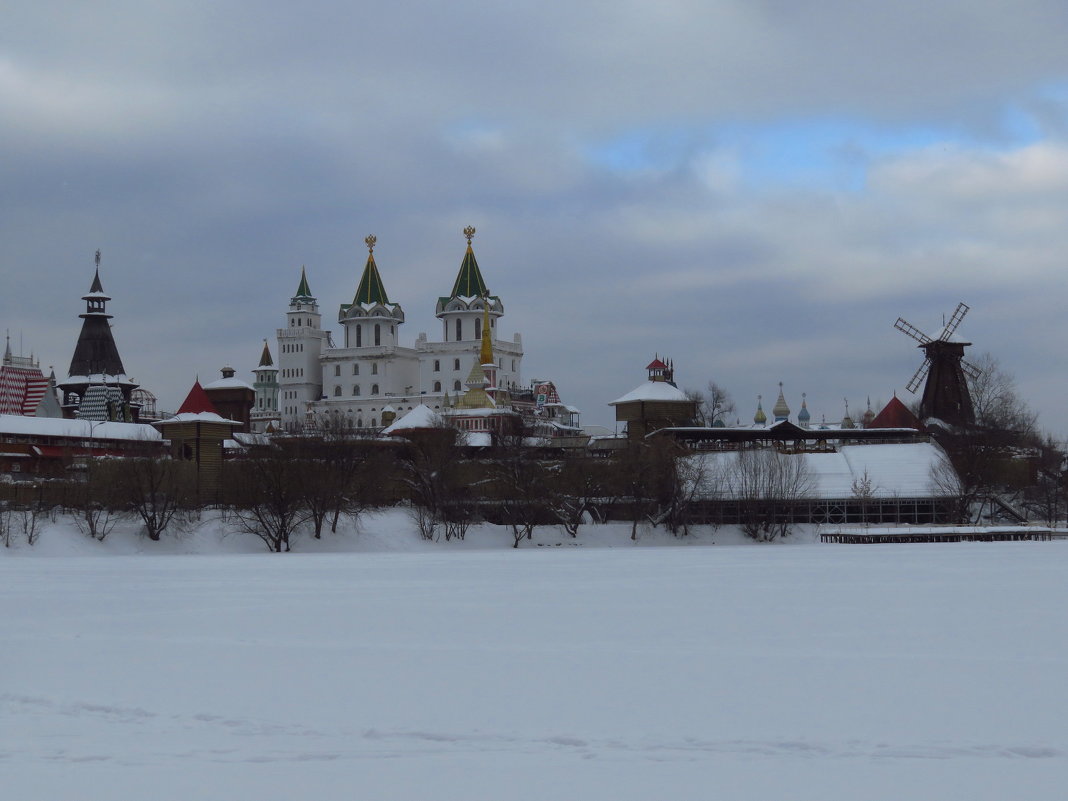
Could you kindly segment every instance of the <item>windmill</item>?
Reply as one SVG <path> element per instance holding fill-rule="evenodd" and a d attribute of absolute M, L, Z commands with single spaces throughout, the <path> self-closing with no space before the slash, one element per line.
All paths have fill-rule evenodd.
<path fill-rule="evenodd" d="M 926 379 L 920 406 L 920 419 L 936 418 L 955 425 L 969 425 L 975 422 L 974 410 L 968 387 L 966 376 L 976 379 L 982 372 L 979 368 L 963 359 L 964 348 L 972 343 L 950 339 L 971 307 L 961 301 L 937 338 L 932 338 L 899 316 L 894 327 L 918 342 L 925 353 L 925 360 L 905 387 L 914 394 L 921 382 Z"/>

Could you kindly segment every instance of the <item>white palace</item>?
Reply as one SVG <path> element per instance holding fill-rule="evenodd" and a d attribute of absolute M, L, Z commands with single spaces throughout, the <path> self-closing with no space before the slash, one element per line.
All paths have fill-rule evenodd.
<path fill-rule="evenodd" d="M 488 324 L 495 366 L 496 387 L 506 392 L 521 387 L 522 339 L 517 332 L 510 341 L 499 337 L 499 322 L 505 311 L 501 298 L 488 292 L 470 243 L 476 229 L 466 227 L 467 249 L 450 292 L 436 299 L 435 314 L 441 322 L 441 340 L 433 341 L 420 332 L 413 346 L 400 345 L 399 328 L 406 319 L 401 305 L 390 301 L 374 258 L 375 236 L 367 237 L 369 257 L 352 301 L 341 305 L 338 313 L 342 342 L 335 345 L 329 331 L 323 329 L 317 300 L 312 294 L 303 267 L 300 282 L 286 314 L 286 326 L 278 330 L 278 413 L 282 430 L 293 430 L 325 416 L 358 428 L 380 428 L 385 414 L 400 417 L 421 404 L 433 409 L 448 408 L 466 389 L 465 380 L 479 363 L 484 324 Z"/>

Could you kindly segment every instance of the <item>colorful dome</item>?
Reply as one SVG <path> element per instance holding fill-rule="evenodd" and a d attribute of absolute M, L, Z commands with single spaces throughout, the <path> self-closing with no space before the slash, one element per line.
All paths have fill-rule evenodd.
<path fill-rule="evenodd" d="M 790 409 L 785 400 L 783 392 L 783 385 L 781 381 L 779 384 L 779 394 L 775 405 L 772 411 L 776 422 L 788 420 L 790 413 Z"/>
<path fill-rule="evenodd" d="M 758 425 L 764 425 L 767 421 L 767 417 L 762 408 L 762 401 L 761 396 L 758 395 L 758 404 L 756 412 L 754 416 L 754 423 Z"/>
<path fill-rule="evenodd" d="M 798 416 L 798 421 L 802 428 L 808 428 L 812 416 L 807 408 L 806 394 L 802 393 L 802 406 Z"/>

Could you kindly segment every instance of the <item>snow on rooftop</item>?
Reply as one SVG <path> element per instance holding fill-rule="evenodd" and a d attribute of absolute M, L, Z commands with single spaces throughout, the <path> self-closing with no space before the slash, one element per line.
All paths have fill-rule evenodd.
<path fill-rule="evenodd" d="M 254 388 L 246 382 L 236 377 L 221 378 L 202 386 L 205 390 L 216 389 L 229 389 L 234 388 L 251 390 L 254 391 Z"/>
<path fill-rule="evenodd" d="M 101 422 L 75 419 L 53 418 L 41 418 L 16 415 L 0 415 L 0 435 L 15 435 L 61 437 L 68 438 L 159 441 L 161 437 L 160 433 L 150 425 L 119 422 Z"/>
<path fill-rule="evenodd" d="M 162 420 L 154 422 L 153 425 L 159 425 L 180 423 L 187 422 L 199 422 L 227 424 L 237 426 L 243 425 L 240 421 L 236 421 L 225 418 L 218 414 L 213 412 L 183 412 Z"/>
<path fill-rule="evenodd" d="M 647 381 L 637 387 L 623 396 L 607 405 L 614 405 L 636 401 L 685 401 L 689 400 L 683 391 L 665 381 Z"/>
<path fill-rule="evenodd" d="M 931 475 L 946 462 L 945 454 L 935 443 L 862 444 L 842 446 L 837 452 L 789 454 L 785 458 L 804 459 L 812 477 L 812 496 L 823 499 L 849 498 L 854 496 L 854 482 L 862 482 L 866 474 L 870 484 L 873 498 L 909 498 L 947 495 L 945 488 L 937 487 Z M 738 451 L 717 451 L 692 457 L 704 461 L 709 476 L 719 476 L 732 469 Z M 725 482 L 716 480 L 708 493 L 710 497 L 724 497 L 728 490 Z"/>
<path fill-rule="evenodd" d="M 442 417 L 424 404 L 420 404 L 382 431 L 382 434 L 388 435 L 403 430 L 416 429 L 437 428 L 442 425 Z"/>
<path fill-rule="evenodd" d="M 69 375 L 59 383 L 61 386 L 81 384 L 102 384 L 107 385 L 134 384 L 133 380 L 123 373 L 117 374 Z"/>

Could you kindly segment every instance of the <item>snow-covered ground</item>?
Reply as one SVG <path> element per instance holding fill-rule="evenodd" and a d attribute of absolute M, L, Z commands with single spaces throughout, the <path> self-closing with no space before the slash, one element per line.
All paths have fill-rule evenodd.
<path fill-rule="evenodd" d="M 733 532 L 703 532 L 689 542 L 719 542 L 715 547 L 668 547 L 671 538 L 645 533 L 640 548 L 630 547 L 625 527 L 587 527 L 576 546 L 511 548 L 506 534 L 482 529 L 462 543 L 422 544 L 396 514 L 369 519 L 363 530 L 285 555 L 268 555 L 258 541 L 203 532 L 156 546 L 119 531 L 103 546 L 51 529 L 33 550 L 24 546 L 0 556 L 0 780 L 5 799 L 820 799 L 1061 799 L 1068 784 L 1068 542 L 869 546 L 819 545 L 739 546 Z"/>

